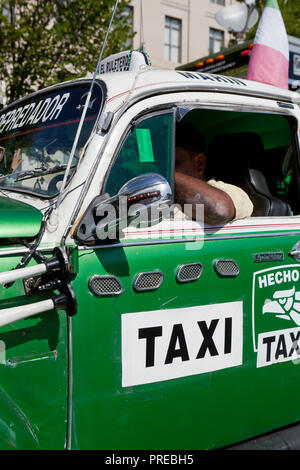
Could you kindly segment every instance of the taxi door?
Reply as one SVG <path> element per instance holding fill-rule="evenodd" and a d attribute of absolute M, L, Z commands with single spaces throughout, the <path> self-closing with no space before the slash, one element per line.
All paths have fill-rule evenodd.
<path fill-rule="evenodd" d="M 300 420 L 300 405 L 291 398 L 300 385 L 298 355 L 300 299 L 299 288 L 300 266 L 289 254 L 300 238 L 299 218 L 290 216 L 283 218 L 254 217 L 221 227 L 204 229 L 192 221 L 171 219 L 150 227 L 127 228 L 122 239 L 91 246 L 79 245 L 79 273 L 73 284 L 78 303 L 78 313 L 73 319 L 73 448 L 100 449 L 206 449 L 219 448 Z M 161 110 L 143 116 L 130 127 L 115 155 L 102 190 L 115 195 L 122 185 L 134 176 L 149 172 L 159 173 L 172 183 L 174 160 L 174 110 Z"/>

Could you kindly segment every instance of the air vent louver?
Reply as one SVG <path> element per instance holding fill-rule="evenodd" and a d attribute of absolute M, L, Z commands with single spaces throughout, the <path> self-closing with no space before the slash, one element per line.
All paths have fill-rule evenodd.
<path fill-rule="evenodd" d="M 122 290 L 122 285 L 120 281 L 114 276 L 104 275 L 105 276 L 96 275 L 89 279 L 89 288 L 92 293 L 97 296 L 110 296 L 117 295 L 121 294 Z"/>
<path fill-rule="evenodd" d="M 154 290 L 160 287 L 161 284 L 163 280 L 163 274 L 159 271 L 153 271 L 151 272 L 145 272 L 138 274 L 134 281 L 133 286 L 136 291 L 145 291 Z"/>
<path fill-rule="evenodd" d="M 233 260 L 231 259 L 219 259 L 214 264 L 216 272 L 222 277 L 236 277 L 239 273 L 240 272 L 238 264 Z"/>
<path fill-rule="evenodd" d="M 203 267 L 201 263 L 191 263 L 189 264 L 181 265 L 178 269 L 176 275 L 176 279 L 179 283 L 183 283 L 190 282 L 197 280 L 201 276 L 203 269 Z"/>

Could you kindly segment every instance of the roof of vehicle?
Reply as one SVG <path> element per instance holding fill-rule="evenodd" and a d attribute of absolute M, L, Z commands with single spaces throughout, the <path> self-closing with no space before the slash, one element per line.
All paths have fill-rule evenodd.
<path fill-rule="evenodd" d="M 161 70 L 153 68 L 150 66 L 143 66 L 137 71 L 125 71 L 99 74 L 95 77 L 105 83 L 107 90 L 106 102 L 108 103 L 119 98 L 123 99 L 129 96 L 133 98 L 139 98 L 157 95 L 161 93 L 192 91 L 196 91 L 219 92 L 277 100 L 283 102 L 300 104 L 300 94 L 298 93 L 261 83 L 234 77 L 178 70 Z M 92 79 L 92 75 L 90 74 L 85 77 L 50 86 L 42 90 L 33 93 L 23 98 L 29 98 L 34 95 L 43 93 L 46 91 L 51 91 L 58 87 Z M 20 102 L 22 98 L 13 103 L 9 103 L 1 112 L 10 107 Z"/>
<path fill-rule="evenodd" d="M 107 102 L 127 95 L 130 93 L 132 97 L 155 95 L 164 92 L 197 91 L 222 92 L 278 100 L 284 102 L 300 104 L 300 94 L 272 86 L 256 82 L 233 77 L 211 74 L 206 74 L 197 72 L 158 70 L 146 66 L 137 72 L 117 72 L 96 76 L 105 82 L 108 91 Z"/>

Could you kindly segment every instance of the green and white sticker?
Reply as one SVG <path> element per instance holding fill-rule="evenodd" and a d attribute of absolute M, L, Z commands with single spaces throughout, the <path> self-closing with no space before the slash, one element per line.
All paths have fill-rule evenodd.
<path fill-rule="evenodd" d="M 136 129 L 137 145 L 138 145 L 139 155 L 139 159 L 141 163 L 145 163 L 149 162 L 152 163 L 155 161 L 154 158 L 150 129 Z"/>
<path fill-rule="evenodd" d="M 253 278 L 252 310 L 253 342 L 254 349 L 257 353 L 257 367 L 261 367 L 282 362 L 297 360 L 300 358 L 300 350 L 298 343 L 300 336 L 300 289 L 299 285 L 300 273 L 300 267 L 295 264 L 293 265 L 284 265 L 274 268 L 270 268 L 255 272 Z"/>

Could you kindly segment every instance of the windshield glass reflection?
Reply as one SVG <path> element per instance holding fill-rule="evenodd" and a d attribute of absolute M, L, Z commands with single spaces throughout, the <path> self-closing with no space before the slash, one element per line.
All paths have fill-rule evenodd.
<path fill-rule="evenodd" d="M 14 106 L 7 107 L 0 115 L 0 187 L 21 191 L 37 193 L 45 197 L 51 197 L 57 194 L 61 185 L 87 95 L 91 83 L 82 83 L 74 85 L 57 88 L 50 93 L 33 95 L 30 99 L 19 100 Z M 101 87 L 95 85 L 68 177 L 69 179 L 75 170 L 81 151 L 92 131 L 103 101 Z"/>

